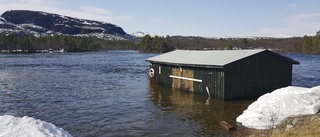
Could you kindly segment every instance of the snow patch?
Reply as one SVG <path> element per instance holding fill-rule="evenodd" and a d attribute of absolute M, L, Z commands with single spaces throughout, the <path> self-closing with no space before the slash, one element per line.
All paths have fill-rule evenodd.
<path fill-rule="evenodd" d="M 100 25 L 98 22 L 86 20 L 84 20 L 83 19 L 82 24 L 87 25 Z"/>
<path fill-rule="evenodd" d="M 47 14 L 48 16 L 48 14 L 44 12 L 39 12 L 42 14 L 46 16 Z"/>
<path fill-rule="evenodd" d="M 236 120 L 237 122 L 242 123 L 243 126 L 251 128 L 260 129 L 269 129 L 274 128 L 278 125 L 285 119 L 289 117 L 304 115 L 309 115 L 316 114 L 320 109 L 320 84 L 319 86 L 311 88 L 296 87 L 292 86 L 287 87 L 278 89 L 272 92 L 273 93 L 268 93 L 260 97 L 254 102 L 250 105 L 248 107 Z"/>
<path fill-rule="evenodd" d="M 69 133 L 65 131 L 61 128 L 59 128 L 52 124 L 40 120 L 25 116 L 21 118 L 20 117 L 16 117 L 9 115 L 3 115 L 5 116 L 0 116 L 0 136 L 3 137 L 54 137 L 73 137 Z"/>
<path fill-rule="evenodd" d="M 83 37 L 96 37 L 101 39 L 110 40 L 126 40 L 125 38 L 114 35 L 107 34 L 103 33 L 88 33 L 86 34 L 78 34 L 72 35 L 70 36 Z"/>
<path fill-rule="evenodd" d="M 74 27 L 83 28 L 84 29 L 97 30 L 106 30 L 104 28 L 97 26 L 82 26 L 74 25 Z"/>
<path fill-rule="evenodd" d="M 0 17 L 0 24 L 5 24 L 6 21 L 5 20 L 3 17 Z"/>
<path fill-rule="evenodd" d="M 39 29 L 43 29 L 43 27 L 32 24 L 20 24 L 20 27 L 24 28 L 27 27 Z"/>
<path fill-rule="evenodd" d="M 144 32 L 137 31 L 139 32 L 135 32 L 131 34 L 132 36 L 139 37 L 144 37 L 146 35 L 150 35 L 152 37 L 156 36 L 165 37 L 165 35 L 158 34 L 154 33 Z"/>
<path fill-rule="evenodd" d="M 243 38 L 252 39 L 274 39 L 287 38 L 302 37 L 306 35 L 309 36 L 315 36 L 315 34 L 258 34 L 256 35 L 222 35 L 218 36 L 220 35 L 212 36 L 204 36 L 204 38 L 213 39 L 221 39 L 219 38 L 226 39 L 245 39 Z"/>

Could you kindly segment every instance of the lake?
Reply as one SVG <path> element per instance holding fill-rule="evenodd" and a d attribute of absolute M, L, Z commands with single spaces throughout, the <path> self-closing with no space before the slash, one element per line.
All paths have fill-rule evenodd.
<path fill-rule="evenodd" d="M 225 120 L 234 125 L 236 124 L 235 120 L 247 107 L 253 100 L 228 101 L 208 100 L 206 96 L 195 95 L 168 87 L 161 87 L 150 82 L 148 76 L 148 63 L 144 60 L 157 54 L 151 53 L 140 53 L 136 51 L 111 51 L 107 52 L 69 53 L 60 54 L 58 53 L 48 54 L 43 53 L 33 54 L 0 54 L 0 115 L 8 114 L 19 117 L 28 116 L 48 122 L 62 128 L 67 131 L 75 137 L 94 136 L 210 136 L 217 136 L 228 135 L 227 131 L 223 129 L 219 123 L 220 120 Z M 320 55 L 296 54 L 283 54 L 283 55 L 299 61 L 301 65 L 294 65 L 293 70 L 293 80 L 292 84 L 296 86 L 311 87 L 320 85 Z"/>

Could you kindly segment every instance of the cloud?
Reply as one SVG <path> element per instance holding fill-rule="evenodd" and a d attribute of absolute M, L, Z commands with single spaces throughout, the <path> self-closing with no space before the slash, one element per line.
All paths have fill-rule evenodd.
<path fill-rule="evenodd" d="M 113 14 L 112 12 L 105 9 L 95 7 L 87 6 L 81 6 L 79 9 L 84 12 L 94 14 L 100 14 L 104 15 Z"/>
<path fill-rule="evenodd" d="M 296 4 L 290 4 L 286 7 L 291 8 L 293 8 L 299 6 Z"/>
<path fill-rule="evenodd" d="M 320 13 L 309 13 L 305 14 L 300 14 L 294 15 L 285 20 L 285 24 L 286 24 L 293 27 L 298 28 L 310 29 L 314 29 L 314 31 L 318 31 L 316 30 L 319 29 L 320 23 Z"/>
<path fill-rule="evenodd" d="M 307 13 L 305 14 L 297 14 L 292 16 L 287 20 L 289 21 L 293 21 L 300 22 L 312 19 L 316 19 L 320 17 L 320 13 Z M 318 21 L 320 21 L 319 19 Z"/>
<path fill-rule="evenodd" d="M 65 10 L 65 9 L 57 11 L 58 10 L 51 11 L 53 12 L 64 15 L 68 16 L 81 18 L 85 19 L 89 19 L 101 21 L 108 21 L 106 22 L 115 21 L 122 21 L 133 20 L 134 18 L 133 16 L 127 15 L 116 15 L 112 12 L 108 10 L 100 8 L 87 6 L 80 6 L 78 10 Z"/>
<path fill-rule="evenodd" d="M 154 22 L 163 22 L 163 20 L 159 18 L 149 18 L 149 21 Z"/>
<path fill-rule="evenodd" d="M 302 13 L 304 14 L 299 14 L 293 15 L 284 19 L 281 23 L 281 25 L 277 27 L 262 27 L 259 32 L 265 34 L 296 34 L 294 35 L 301 34 L 313 34 L 320 29 L 319 27 L 320 25 L 320 13 Z"/>

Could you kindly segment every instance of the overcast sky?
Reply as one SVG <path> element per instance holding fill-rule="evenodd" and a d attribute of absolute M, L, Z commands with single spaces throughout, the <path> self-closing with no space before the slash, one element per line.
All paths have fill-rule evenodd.
<path fill-rule="evenodd" d="M 228 0 L 51 0 L 0 0 L 0 13 L 10 10 L 34 10 L 60 14 L 73 17 L 103 21 L 117 25 L 123 28 L 129 34 L 139 31 L 159 34 L 164 35 L 203 36 L 230 36 L 273 35 L 292 35 L 315 34 L 320 28 L 320 0 Z"/>

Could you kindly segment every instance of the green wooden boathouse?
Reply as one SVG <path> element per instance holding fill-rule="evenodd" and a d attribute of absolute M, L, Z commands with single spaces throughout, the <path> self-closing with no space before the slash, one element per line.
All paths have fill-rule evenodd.
<path fill-rule="evenodd" d="M 249 98 L 257 97 L 279 88 L 291 85 L 292 77 L 292 65 L 300 63 L 289 58 L 265 49 L 256 49 L 254 50 L 213 50 L 207 51 L 185 50 L 177 50 L 146 59 L 146 61 L 150 62 L 150 77 L 160 85 L 169 86 L 183 90 L 191 91 L 196 94 L 206 95 L 216 99 L 225 100 L 229 100 Z"/>

